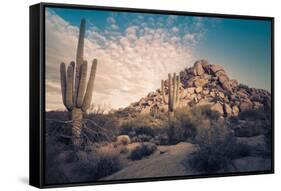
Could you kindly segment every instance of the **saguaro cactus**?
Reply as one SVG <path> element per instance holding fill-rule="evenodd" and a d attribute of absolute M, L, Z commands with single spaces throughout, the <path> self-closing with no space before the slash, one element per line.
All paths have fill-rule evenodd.
<path fill-rule="evenodd" d="M 161 91 L 164 103 L 167 104 L 168 104 L 168 110 L 169 118 L 170 120 L 173 116 L 174 118 L 174 111 L 177 106 L 178 106 L 179 100 L 179 84 L 180 80 L 179 76 L 174 73 L 173 76 L 173 78 L 169 72 L 168 77 L 168 101 L 167 101 L 165 88 L 164 87 L 164 80 L 161 81 Z"/>
<path fill-rule="evenodd" d="M 62 99 L 65 106 L 70 113 L 71 111 L 72 125 L 73 143 L 76 148 L 79 148 L 81 144 L 81 132 L 82 126 L 83 112 L 86 112 L 90 106 L 94 87 L 95 76 L 97 67 L 97 61 L 95 58 L 93 61 L 88 82 L 87 81 L 87 61 L 83 61 L 83 53 L 85 30 L 85 19 L 82 19 L 80 25 L 78 44 L 77 51 L 76 66 L 74 62 L 72 62 L 69 64 L 66 72 L 66 67 L 65 63 L 61 63 L 60 68 L 61 83 Z"/>

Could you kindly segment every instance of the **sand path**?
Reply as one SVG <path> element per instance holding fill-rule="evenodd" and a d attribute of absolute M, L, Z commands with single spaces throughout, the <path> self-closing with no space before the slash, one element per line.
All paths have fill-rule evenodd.
<path fill-rule="evenodd" d="M 184 167 L 182 162 L 188 154 L 192 152 L 194 148 L 193 144 L 183 142 L 176 145 L 166 146 L 158 146 L 158 150 L 152 155 L 148 157 L 141 160 L 135 161 L 130 161 L 128 166 L 117 172 L 102 179 L 105 180 L 127 179 L 142 178 L 156 177 L 175 176 L 182 176 L 188 174 L 185 167 Z"/>

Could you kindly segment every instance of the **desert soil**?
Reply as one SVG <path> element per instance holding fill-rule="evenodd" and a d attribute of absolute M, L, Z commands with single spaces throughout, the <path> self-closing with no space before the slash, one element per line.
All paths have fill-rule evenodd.
<path fill-rule="evenodd" d="M 126 167 L 119 171 L 107 177 L 103 178 L 103 180 L 125 179 L 144 178 L 155 177 L 176 176 L 180 176 L 187 175 L 192 172 L 187 172 L 187 171 L 183 164 L 183 160 L 195 149 L 194 145 L 190 143 L 185 143 L 183 142 L 176 145 L 164 146 L 158 146 L 158 150 L 153 154 L 141 160 L 132 161 L 128 161 Z"/>

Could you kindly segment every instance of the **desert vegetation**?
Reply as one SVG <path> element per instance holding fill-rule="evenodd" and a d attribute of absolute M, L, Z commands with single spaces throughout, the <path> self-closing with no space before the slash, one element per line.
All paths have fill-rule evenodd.
<path fill-rule="evenodd" d="M 94 91 L 94 83 L 97 70 L 97 59 L 93 61 L 88 81 L 87 78 L 87 62 L 83 60 L 83 53 L 85 26 L 85 21 L 81 20 L 76 62 L 71 62 L 67 68 L 63 62 L 60 67 L 61 81 L 62 101 L 67 111 L 52 111 L 46 112 L 45 132 L 46 152 L 46 182 L 50 184 L 118 179 L 125 179 L 149 177 L 174 176 L 201 174 L 210 174 L 224 172 L 233 172 L 263 170 L 271 170 L 271 142 L 272 138 L 271 109 L 271 94 L 265 90 L 250 88 L 229 78 L 221 66 L 209 64 L 207 60 L 199 60 L 191 67 L 185 69 L 178 75 L 168 73 L 168 80 L 162 80 L 159 89 L 149 93 L 138 101 L 131 104 L 127 107 L 111 111 L 107 104 L 92 103 L 92 95 Z"/>

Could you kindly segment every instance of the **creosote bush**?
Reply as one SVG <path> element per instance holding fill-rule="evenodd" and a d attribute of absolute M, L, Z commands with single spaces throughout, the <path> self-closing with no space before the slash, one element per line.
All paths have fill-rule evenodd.
<path fill-rule="evenodd" d="M 175 115 L 173 119 L 171 120 L 169 124 L 166 124 L 167 134 L 168 135 L 170 144 L 175 144 L 182 141 L 192 141 L 192 143 L 199 132 L 200 134 L 200 127 L 210 128 L 212 122 L 218 120 L 219 116 L 220 115 L 216 112 L 212 111 L 209 107 L 202 106 L 200 107 L 190 107 L 180 108 L 175 111 Z"/>
<path fill-rule="evenodd" d="M 136 147 L 131 153 L 128 158 L 132 160 L 139 160 L 143 158 L 144 157 L 148 156 L 152 154 L 156 151 L 157 147 L 155 144 L 151 143 L 143 143 L 137 146 Z"/>
<path fill-rule="evenodd" d="M 265 111 L 264 111 L 260 109 L 259 110 L 251 109 L 252 110 L 248 110 L 240 112 L 238 117 L 240 118 L 238 119 L 245 120 L 249 120 L 253 121 L 258 119 L 259 120 L 264 120 L 266 119 L 266 115 Z"/>
<path fill-rule="evenodd" d="M 141 136 L 145 137 L 149 137 L 153 138 L 154 137 L 160 133 L 161 129 L 162 120 L 158 119 L 156 119 L 150 115 L 148 114 L 140 114 L 133 118 L 128 120 L 121 125 L 120 130 L 120 135 L 129 135 L 131 138 Z"/>
<path fill-rule="evenodd" d="M 212 173 L 219 171 L 223 171 L 227 170 L 232 167 L 232 160 L 238 158 L 242 157 L 249 156 L 251 150 L 250 146 L 241 143 L 237 143 L 235 138 L 233 134 L 229 129 L 224 123 L 223 121 L 218 121 L 213 123 L 211 128 L 199 127 L 197 130 L 198 133 L 196 137 L 196 142 L 199 148 L 195 152 L 188 156 L 184 162 L 187 166 L 197 172 Z"/>
<path fill-rule="evenodd" d="M 61 138 L 59 134 L 56 134 L 52 132 L 52 134 L 46 136 L 46 183 L 51 184 L 66 183 L 70 181 L 72 182 L 91 181 L 95 181 L 101 178 L 109 175 L 121 169 L 122 167 L 121 161 L 119 159 L 119 153 L 112 149 L 107 152 L 97 152 L 100 151 L 89 146 L 92 149 L 74 151 L 71 142 L 61 141 L 65 138 Z"/>

